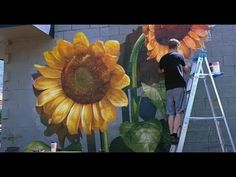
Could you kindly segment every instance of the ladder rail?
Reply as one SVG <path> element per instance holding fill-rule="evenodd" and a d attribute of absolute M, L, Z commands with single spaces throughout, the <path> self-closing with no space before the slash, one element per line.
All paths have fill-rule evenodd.
<path fill-rule="evenodd" d="M 207 95 L 211 110 L 214 120 L 214 122 L 217 132 L 221 147 L 223 153 L 224 152 L 225 152 L 224 144 L 225 144 L 223 139 L 222 137 L 222 133 L 219 126 L 219 122 L 216 118 L 216 115 L 214 107 L 212 101 L 211 95 L 210 95 L 208 86 L 206 82 L 206 78 L 202 79 L 204 80 L 204 84 Z"/>
<path fill-rule="evenodd" d="M 234 143 L 229 129 L 228 123 L 227 123 L 225 114 L 223 108 L 218 92 L 213 78 L 212 74 L 209 75 L 213 86 L 213 88 L 215 92 L 217 100 L 219 104 L 220 109 L 223 117 L 224 117 L 224 121 L 228 135 L 233 149 L 233 152 L 236 152 Z M 207 68 L 209 73 L 211 73 L 211 71 L 209 65 L 209 64 L 206 57 L 205 56 L 205 60 Z"/>
<path fill-rule="evenodd" d="M 171 148 L 171 152 L 182 152 L 183 150 L 184 145 L 187 132 L 190 119 L 205 120 L 209 119 L 210 120 L 214 120 L 215 125 L 220 143 L 221 148 L 224 153 L 225 151 L 225 146 L 226 146 L 223 138 L 221 129 L 220 128 L 218 119 L 223 119 L 226 127 L 227 133 L 229 137 L 233 152 L 236 152 L 235 147 L 229 128 L 223 108 L 213 77 L 212 73 L 211 72 L 207 58 L 205 54 L 201 55 L 200 54 L 196 62 L 195 62 L 190 74 L 194 78 L 190 78 L 188 82 L 186 100 L 187 106 L 183 122 L 181 128 L 180 130 L 179 128 L 180 136 L 179 142 L 176 146 L 172 145 Z M 192 107 L 193 109 L 193 104 L 199 79 L 201 78 L 205 79 L 204 80 L 204 84 L 211 110 L 213 117 L 191 117 Z M 206 76 L 210 76 L 211 84 L 212 82 L 213 87 L 222 115 L 223 116 L 216 116 L 215 110 L 213 104 L 213 103 L 206 80 Z M 202 67 L 203 61 L 204 59 L 207 67 L 207 70 L 209 74 L 205 74 Z M 189 90 L 188 87 L 192 89 Z"/>
<path fill-rule="evenodd" d="M 200 58 L 197 62 L 196 68 L 195 68 L 197 72 L 195 73 L 193 77 L 192 86 L 190 92 L 187 106 L 186 110 L 182 127 L 180 135 L 179 143 L 178 143 L 176 152 L 182 152 L 186 136 L 187 131 L 190 118 L 193 105 L 194 99 L 196 92 L 197 87 L 200 73 L 200 67 L 203 61 L 203 58 Z"/>

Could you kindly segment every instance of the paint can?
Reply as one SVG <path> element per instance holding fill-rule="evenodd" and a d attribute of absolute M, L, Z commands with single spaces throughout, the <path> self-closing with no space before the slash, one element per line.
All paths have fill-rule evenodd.
<path fill-rule="evenodd" d="M 55 142 L 51 142 L 51 152 L 56 152 L 57 148 L 57 143 Z"/>
<path fill-rule="evenodd" d="M 220 65 L 219 61 L 214 62 L 212 63 L 213 73 L 220 73 Z"/>

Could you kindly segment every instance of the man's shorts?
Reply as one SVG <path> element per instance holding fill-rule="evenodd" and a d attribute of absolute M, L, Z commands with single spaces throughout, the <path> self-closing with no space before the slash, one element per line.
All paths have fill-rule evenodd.
<path fill-rule="evenodd" d="M 184 112 L 185 108 L 186 97 L 186 93 L 185 88 L 175 88 L 173 89 L 167 90 L 167 97 L 166 110 L 166 114 L 169 116 L 174 116 L 178 113 Z"/>

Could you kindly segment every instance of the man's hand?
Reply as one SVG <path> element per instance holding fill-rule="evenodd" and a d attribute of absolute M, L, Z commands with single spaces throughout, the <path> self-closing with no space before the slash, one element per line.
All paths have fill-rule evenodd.
<path fill-rule="evenodd" d="M 191 65 L 190 67 L 187 63 L 183 68 L 184 73 L 186 73 L 190 72 Z"/>
<path fill-rule="evenodd" d="M 191 71 L 192 60 L 186 59 L 185 62 L 185 66 L 183 68 L 184 73 L 187 73 Z"/>

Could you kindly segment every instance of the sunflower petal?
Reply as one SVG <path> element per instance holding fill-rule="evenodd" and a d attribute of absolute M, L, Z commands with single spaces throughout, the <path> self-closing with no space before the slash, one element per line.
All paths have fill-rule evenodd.
<path fill-rule="evenodd" d="M 67 125 L 68 130 L 70 134 L 78 134 L 78 132 L 80 121 L 80 116 L 82 109 L 82 105 L 80 104 L 74 103 L 74 104 L 71 109 L 67 117 L 66 125 Z"/>
<path fill-rule="evenodd" d="M 155 25 L 147 25 L 149 26 L 149 30 L 154 33 L 155 31 Z"/>
<path fill-rule="evenodd" d="M 91 134 L 92 126 L 92 121 L 93 117 L 92 106 L 91 104 L 86 104 L 88 105 L 83 105 L 82 111 L 81 114 L 81 126 L 83 131 L 87 134 Z"/>
<path fill-rule="evenodd" d="M 144 34 L 147 35 L 149 31 L 149 26 L 147 25 L 143 25 L 143 29 L 142 29 Z"/>
<path fill-rule="evenodd" d="M 33 84 L 36 89 L 39 90 L 43 90 L 55 87 L 60 85 L 61 84 L 60 79 L 44 78 L 46 77 L 41 76 L 39 77 L 35 80 Z"/>
<path fill-rule="evenodd" d="M 122 89 L 127 86 L 130 85 L 130 80 L 129 76 L 125 74 L 120 81 L 119 81 L 115 83 L 113 83 L 115 82 L 111 83 L 111 87 L 114 88 L 118 89 Z"/>
<path fill-rule="evenodd" d="M 154 50 L 155 47 L 157 47 L 157 44 L 156 40 L 150 40 L 147 44 L 147 48 L 150 52 L 150 50 Z"/>
<path fill-rule="evenodd" d="M 117 64 L 114 71 L 112 71 L 112 77 L 110 81 L 110 84 L 113 85 L 122 79 L 125 74 L 125 72 L 122 66 Z"/>
<path fill-rule="evenodd" d="M 201 40 L 200 39 L 198 35 L 192 31 L 189 31 L 188 35 L 192 38 L 197 41 Z"/>
<path fill-rule="evenodd" d="M 56 108 L 62 101 L 66 99 L 66 96 L 63 94 L 60 95 L 56 98 L 49 102 L 44 105 L 43 108 L 44 112 L 49 115 L 53 115 L 52 114 Z"/>
<path fill-rule="evenodd" d="M 60 55 L 63 59 L 69 60 L 73 58 L 74 54 L 73 44 L 72 44 L 69 42 L 61 39 L 57 41 L 57 42 L 58 51 Z"/>
<path fill-rule="evenodd" d="M 54 57 L 58 60 L 63 63 L 65 63 L 65 61 L 63 60 L 61 55 L 59 54 L 58 47 L 55 47 L 51 52 Z"/>
<path fill-rule="evenodd" d="M 75 55 L 84 55 L 88 53 L 88 47 L 80 43 L 76 43 L 78 44 L 74 44 L 74 49 Z"/>
<path fill-rule="evenodd" d="M 144 44 L 145 44 L 146 47 L 149 42 L 148 38 L 145 38 Z"/>
<path fill-rule="evenodd" d="M 79 43 L 83 44 L 84 46 L 89 47 L 90 44 L 88 38 L 87 40 L 87 36 L 82 32 L 78 32 L 74 37 L 73 42 L 74 44 Z"/>
<path fill-rule="evenodd" d="M 115 69 L 117 62 L 117 57 L 116 56 L 108 55 L 104 55 L 102 58 L 103 63 L 105 64 L 107 68 L 111 71 Z"/>
<path fill-rule="evenodd" d="M 193 29 L 191 30 L 199 36 L 205 38 L 209 37 L 208 36 L 206 31 L 201 29 Z"/>
<path fill-rule="evenodd" d="M 105 54 L 105 50 L 104 45 L 102 41 L 99 40 L 90 45 L 89 50 L 90 54 L 97 57 L 103 56 Z"/>
<path fill-rule="evenodd" d="M 150 53 L 149 58 L 152 59 L 150 58 L 155 58 L 158 54 L 158 52 L 159 54 L 161 49 L 162 51 L 162 45 L 158 44 L 160 43 L 155 42 L 155 47 L 154 48 Z"/>
<path fill-rule="evenodd" d="M 159 43 L 158 52 L 156 58 L 157 61 L 160 62 L 160 60 L 162 57 L 163 56 L 166 54 L 167 48 L 166 50 L 167 46 L 161 45 Z"/>
<path fill-rule="evenodd" d="M 185 36 L 183 40 L 184 42 L 187 46 L 188 47 L 191 49 L 196 50 L 196 45 L 193 39 L 191 38 L 187 35 L 188 36 Z"/>
<path fill-rule="evenodd" d="M 105 42 L 105 52 L 111 55 L 113 55 L 117 56 L 119 54 L 120 50 L 120 43 L 118 41 L 114 40 L 109 40 Z"/>
<path fill-rule="evenodd" d="M 52 68 L 60 70 L 62 70 L 64 65 L 63 64 L 63 63 L 58 60 L 52 53 L 53 52 L 48 51 L 45 51 L 44 53 L 44 57 L 49 67 L 50 66 Z"/>
<path fill-rule="evenodd" d="M 65 119 L 69 112 L 74 102 L 71 99 L 67 98 L 61 102 L 56 108 L 52 115 L 52 122 L 50 123 L 54 124 L 58 124 L 60 123 Z"/>
<path fill-rule="evenodd" d="M 116 111 L 115 107 L 111 104 L 109 100 L 106 100 L 108 99 L 104 97 L 100 102 L 99 100 L 99 105 L 101 112 L 102 117 L 105 121 L 110 122 L 108 121 L 112 121 L 116 119 Z"/>
<path fill-rule="evenodd" d="M 100 112 L 98 103 L 94 103 L 92 106 L 93 114 L 94 118 L 93 123 L 93 127 L 95 128 L 99 128 L 101 124 L 102 124 L 104 120 L 103 120 Z"/>
<path fill-rule="evenodd" d="M 54 69 L 51 68 L 46 66 L 42 66 L 37 64 L 33 65 L 36 67 L 34 68 L 38 68 L 37 69 L 44 77 L 49 78 L 60 78 L 61 76 L 61 71 Z"/>
<path fill-rule="evenodd" d="M 181 42 L 179 49 L 180 53 L 182 53 L 187 60 L 190 56 L 190 49 L 186 46 L 184 42 Z"/>
<path fill-rule="evenodd" d="M 200 41 L 195 41 L 197 48 L 205 48 L 205 45 L 203 41 L 199 40 Z"/>
<path fill-rule="evenodd" d="M 89 48 L 90 43 L 89 42 L 85 34 L 81 32 L 80 32 L 76 34 L 73 41 L 74 45 L 74 50 L 76 55 L 81 55 L 79 54 L 83 55 L 87 53 Z"/>
<path fill-rule="evenodd" d="M 125 92 L 119 89 L 116 89 L 110 88 L 108 92 L 107 93 L 107 97 L 110 102 L 115 106 L 120 107 L 129 105 L 128 104 L 128 100 L 127 95 L 124 93 Z"/>
<path fill-rule="evenodd" d="M 100 131 L 102 132 L 106 132 L 108 129 L 108 123 L 105 121 L 103 121 L 100 127 Z"/>
<path fill-rule="evenodd" d="M 156 41 L 155 32 L 149 31 L 148 35 L 147 39 L 148 37 L 148 41 Z"/>
<path fill-rule="evenodd" d="M 63 94 L 62 88 L 60 87 L 53 87 L 55 88 L 51 88 L 46 90 L 42 92 L 41 92 L 37 99 L 36 106 L 42 106 L 48 102 L 54 99 L 60 95 Z"/>

